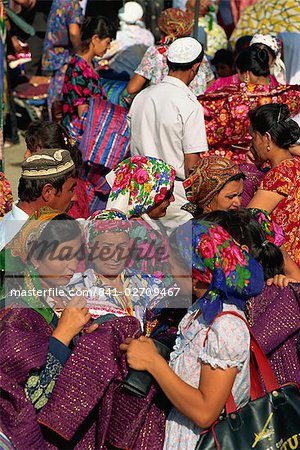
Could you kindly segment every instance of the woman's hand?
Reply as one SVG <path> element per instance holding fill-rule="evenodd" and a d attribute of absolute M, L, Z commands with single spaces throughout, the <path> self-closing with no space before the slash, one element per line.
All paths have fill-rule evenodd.
<path fill-rule="evenodd" d="M 266 285 L 271 286 L 272 284 L 280 288 L 284 288 L 284 287 L 288 286 L 289 282 L 294 283 L 298 282 L 294 279 L 290 277 L 288 277 L 282 274 L 278 274 L 273 277 L 274 278 L 270 278 L 266 281 Z"/>
<path fill-rule="evenodd" d="M 120 349 L 126 352 L 126 356 L 129 367 L 133 369 L 142 371 L 145 370 L 151 372 L 151 367 L 156 357 L 160 356 L 158 351 L 155 345 L 151 339 L 142 336 L 137 339 L 127 338 L 124 343 L 120 345 Z"/>
<path fill-rule="evenodd" d="M 58 322 L 57 328 L 53 331 L 52 336 L 59 340 L 64 344 L 68 346 L 73 338 L 75 336 L 81 331 L 91 318 L 89 311 L 86 307 L 86 300 L 78 296 L 73 298 L 63 312 L 61 317 Z"/>
<path fill-rule="evenodd" d="M 16 53 L 21 53 L 23 52 L 23 48 L 20 43 L 19 39 L 15 36 L 11 36 L 11 41 L 13 46 Z"/>

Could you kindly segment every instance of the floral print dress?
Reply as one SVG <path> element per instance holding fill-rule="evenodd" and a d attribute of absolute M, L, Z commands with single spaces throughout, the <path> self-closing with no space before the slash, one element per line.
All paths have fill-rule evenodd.
<path fill-rule="evenodd" d="M 266 174 L 261 183 L 259 189 L 272 192 L 276 192 L 284 197 L 272 212 L 271 217 L 275 223 L 282 227 L 285 234 L 285 240 L 284 247 L 294 261 L 300 266 L 300 234 L 299 230 L 300 218 L 300 158 L 296 157 L 291 159 L 287 159 L 283 161 L 277 166 L 273 168 Z"/>
<path fill-rule="evenodd" d="M 179 377 L 194 388 L 198 388 L 201 371 L 201 364 L 208 364 L 212 367 L 224 369 L 236 367 L 238 371 L 232 389 L 234 399 L 238 407 L 244 406 L 248 401 L 250 394 L 250 373 L 249 368 L 250 346 L 250 334 L 245 324 L 239 318 L 229 315 L 223 316 L 215 320 L 208 334 L 208 338 L 205 347 L 203 343 L 208 329 L 203 320 L 203 316 L 193 319 L 199 310 L 192 306 L 179 325 L 178 333 L 173 352 L 171 353 L 169 365 Z M 164 450 L 173 450 L 194 449 L 202 429 L 173 407 L 166 422 Z M 242 317 L 246 317 L 236 306 L 224 304 L 223 311 L 231 311 L 238 312 Z"/>
<path fill-rule="evenodd" d="M 93 96 L 102 95 L 102 90 L 100 78 L 98 74 L 84 58 L 77 54 L 76 53 L 71 60 L 67 69 L 62 90 L 63 94 L 63 124 L 68 127 L 74 119 L 78 118 L 77 107 L 81 105 L 89 103 L 89 98 Z"/>
<path fill-rule="evenodd" d="M 139 66 L 135 71 L 135 73 L 149 80 L 151 85 L 160 83 L 168 74 L 167 57 L 166 57 L 168 46 L 164 45 L 152 46 L 148 48 Z M 206 58 L 204 57 L 197 74 L 190 84 L 189 87 L 196 96 L 203 94 L 205 92 L 208 83 L 214 80 L 214 75 Z"/>
<path fill-rule="evenodd" d="M 51 7 L 47 25 L 47 30 L 44 42 L 42 65 L 42 69 L 45 74 L 52 77 L 49 87 L 48 94 L 48 108 L 51 117 L 51 106 L 54 101 L 61 99 L 61 93 L 64 80 L 65 71 L 64 66 L 69 63 L 72 47 L 69 36 L 69 25 L 74 24 L 82 25 L 83 15 L 79 0 L 54 0 Z"/>

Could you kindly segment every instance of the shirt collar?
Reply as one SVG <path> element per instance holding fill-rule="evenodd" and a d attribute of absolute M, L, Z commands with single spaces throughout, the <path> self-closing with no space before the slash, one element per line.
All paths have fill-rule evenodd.
<path fill-rule="evenodd" d="M 27 220 L 29 217 L 29 215 L 23 210 L 17 206 L 17 202 L 12 205 L 12 215 L 15 220 Z"/>
<path fill-rule="evenodd" d="M 190 96 L 195 99 L 196 99 L 196 97 L 186 84 L 181 80 L 175 77 L 167 75 L 163 80 L 162 82 L 164 83 L 168 83 L 181 88 Z"/>

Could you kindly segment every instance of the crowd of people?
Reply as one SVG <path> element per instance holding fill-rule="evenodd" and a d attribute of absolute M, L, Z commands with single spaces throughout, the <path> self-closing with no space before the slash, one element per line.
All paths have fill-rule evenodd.
<path fill-rule="evenodd" d="M 24 153 L 17 195 L 13 200 L 9 171 L 0 172 L 0 259 L 1 265 L 0 308 L 1 373 L 0 450 L 55 449 L 195 449 L 202 431 L 210 428 L 226 410 L 228 398 L 233 397 L 237 409 L 248 404 L 252 387 L 250 328 L 267 358 L 279 385 L 300 382 L 300 69 L 295 70 L 300 56 L 299 33 L 288 33 L 282 41 L 275 32 L 243 36 L 232 47 L 229 32 L 218 12 L 219 1 L 201 0 L 198 35 L 194 38 L 195 0 L 162 11 L 157 24 L 161 33 L 159 41 L 145 25 L 143 5 L 134 1 L 125 2 L 119 13 L 119 24 L 106 16 L 86 16 L 80 0 L 53 0 L 42 40 L 27 17 L 37 8 L 35 0 L 14 0 L 1 3 L 1 26 L 8 41 L 1 40 L 3 71 L 1 120 L 4 128 L 5 153 L 19 139 L 15 112 L 16 84 L 21 84 L 21 91 L 38 89 L 40 117 L 31 122 L 24 133 Z M 34 73 L 26 73 L 25 45 L 29 63 L 41 59 Z M 235 24 L 243 11 L 232 1 L 232 16 Z M 283 42 L 292 43 L 299 53 L 290 51 Z"/>

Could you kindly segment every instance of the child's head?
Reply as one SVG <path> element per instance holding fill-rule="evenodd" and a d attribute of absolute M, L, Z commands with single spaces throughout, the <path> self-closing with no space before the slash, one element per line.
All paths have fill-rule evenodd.
<path fill-rule="evenodd" d="M 212 63 L 215 67 L 218 75 L 220 77 L 226 77 L 231 75 L 235 73 L 234 64 L 234 59 L 233 52 L 229 50 L 225 49 L 221 49 L 216 52 L 214 58 L 212 59 Z"/>
<path fill-rule="evenodd" d="M 68 132 L 61 124 L 49 121 L 36 120 L 30 124 L 25 134 L 25 140 L 27 149 L 24 155 L 24 159 L 30 156 L 34 153 L 42 149 L 56 148 L 65 149 L 69 151 L 76 168 L 80 170 L 83 162 L 81 153 L 76 144 L 74 144 Z"/>

